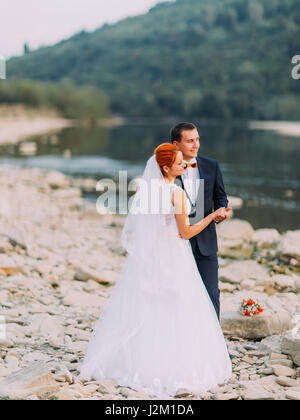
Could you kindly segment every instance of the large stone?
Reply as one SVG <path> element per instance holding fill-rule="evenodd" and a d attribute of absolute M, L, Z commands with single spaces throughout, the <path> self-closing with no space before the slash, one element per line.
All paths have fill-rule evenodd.
<path fill-rule="evenodd" d="M 245 280 L 253 280 L 260 283 L 264 282 L 269 280 L 269 276 L 267 270 L 262 266 L 255 261 L 251 260 L 242 261 L 234 262 L 225 267 L 219 268 L 219 280 L 225 282 L 236 284 L 242 283 Z"/>
<path fill-rule="evenodd" d="M 254 246 L 250 243 L 241 239 L 226 239 L 218 238 L 218 255 L 225 257 L 236 259 L 246 259 L 250 258 L 254 250 Z"/>
<path fill-rule="evenodd" d="M 278 304 L 276 296 L 269 296 L 263 293 L 251 291 L 251 295 L 245 296 L 245 292 L 237 292 L 234 294 L 230 294 L 222 298 L 221 303 L 221 324 L 224 334 L 231 336 L 237 336 L 243 338 L 262 338 L 274 335 L 275 334 L 281 334 L 287 330 L 291 329 L 293 325 L 291 314 L 281 307 L 283 306 Z M 264 311 L 257 315 L 251 316 L 253 317 L 242 315 L 239 312 L 241 303 L 243 298 L 251 298 L 263 305 Z"/>
<path fill-rule="evenodd" d="M 288 390 L 285 395 L 287 399 L 296 400 L 300 400 L 300 388 L 298 391 Z"/>
<path fill-rule="evenodd" d="M 278 376 L 278 377 L 276 380 L 277 383 L 282 386 L 289 387 L 300 387 L 300 380 L 296 380 L 285 376 Z"/>
<path fill-rule="evenodd" d="M 0 397 L 8 396 L 13 399 L 23 399 L 30 395 L 44 396 L 50 394 L 59 390 L 59 387 L 54 379 L 53 375 L 48 370 L 43 362 L 36 362 L 30 366 L 13 373 L 7 377 L 7 378 L 0 382 Z"/>
<path fill-rule="evenodd" d="M 244 220 L 236 219 L 229 219 L 225 223 L 221 223 L 217 225 L 218 235 L 223 238 L 226 239 L 235 239 L 252 240 L 254 232 L 253 228 L 250 223 Z"/>
<path fill-rule="evenodd" d="M 300 276 L 293 274 L 291 275 L 277 274 L 271 277 L 272 282 L 278 290 L 284 292 L 288 292 L 290 291 L 296 293 L 300 293 Z"/>
<path fill-rule="evenodd" d="M 279 353 L 273 352 L 272 352 L 269 357 L 269 360 L 286 360 L 288 359 L 287 355 Z"/>
<path fill-rule="evenodd" d="M 243 390 L 241 391 L 241 395 L 244 400 L 274 400 L 275 398 L 274 394 L 273 394 L 267 389 L 269 388 L 266 383 L 265 383 L 260 380 L 255 382 L 249 381 L 241 381 L 240 383 Z"/>
<path fill-rule="evenodd" d="M 289 367 L 281 365 L 277 364 L 279 365 L 273 365 L 272 368 L 275 375 L 279 377 L 282 376 L 289 377 L 294 375 L 295 374 L 295 370 Z"/>
<path fill-rule="evenodd" d="M 293 258 L 300 262 L 300 230 L 295 230 L 297 231 L 287 231 L 282 237 L 282 238 L 277 247 L 277 250 L 278 256 L 284 258 L 282 259 L 289 258 Z"/>
<path fill-rule="evenodd" d="M 254 233 L 252 240 L 257 243 L 256 244 L 258 249 L 260 250 L 276 246 L 279 242 L 281 238 L 281 236 L 277 230 L 275 229 L 256 229 Z"/>
<path fill-rule="evenodd" d="M 282 388 L 276 381 L 277 377 L 272 374 L 260 377 L 256 377 L 252 380 L 246 381 L 239 381 L 239 385 L 242 391 L 244 389 L 245 391 L 241 393 L 242 397 L 243 397 L 244 392 L 250 393 L 249 397 L 253 397 L 253 399 L 268 399 L 268 394 L 272 395 L 275 400 L 279 397 L 282 392 Z M 255 394 L 258 396 L 254 398 Z"/>
<path fill-rule="evenodd" d="M 243 220 L 235 219 L 227 220 L 226 223 L 221 223 L 217 225 L 218 243 L 218 253 L 220 256 L 234 258 L 248 258 L 252 255 L 254 248 L 253 244 L 251 242 L 253 235 L 254 231 L 252 227 L 249 222 Z"/>
<path fill-rule="evenodd" d="M 298 326 L 296 324 L 295 328 L 290 331 L 286 332 L 282 339 L 281 346 L 281 351 L 282 353 L 290 355 L 297 366 L 300 366 L 300 335 L 298 331 L 297 330 Z"/>
<path fill-rule="evenodd" d="M 269 392 L 265 391 L 264 389 L 260 389 L 256 388 L 256 389 L 249 390 L 244 393 L 243 395 L 243 399 L 246 400 L 275 400 L 275 396 Z"/>
<path fill-rule="evenodd" d="M 270 336 L 274 334 L 278 334 L 282 333 L 291 327 L 291 317 L 286 311 L 282 310 L 277 313 L 263 312 L 258 315 L 251 317 L 247 317 L 242 315 L 237 312 L 230 312 L 222 313 L 221 322 L 223 333 L 230 336 L 235 336 L 252 339 L 257 338 L 262 338 Z"/>
<path fill-rule="evenodd" d="M 267 367 L 273 367 L 271 366 L 277 365 L 286 366 L 292 368 L 293 366 L 293 361 L 289 359 L 286 359 L 281 358 L 277 359 L 271 359 L 265 363 Z"/>
<path fill-rule="evenodd" d="M 281 346 L 282 336 L 280 335 L 272 335 L 274 336 L 267 337 L 261 340 L 258 344 L 258 346 L 259 350 L 264 351 L 268 353 L 273 353 L 271 352 L 279 353 L 281 350 Z"/>

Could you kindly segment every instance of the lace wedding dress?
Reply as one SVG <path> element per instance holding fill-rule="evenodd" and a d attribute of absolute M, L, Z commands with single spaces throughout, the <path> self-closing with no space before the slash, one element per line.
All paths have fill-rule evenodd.
<path fill-rule="evenodd" d="M 197 268 L 190 242 L 179 237 L 172 203 L 170 213 L 165 215 L 165 224 L 160 227 L 158 239 L 152 252 L 143 259 L 139 258 L 138 250 L 129 254 L 117 283 L 92 333 L 78 379 L 85 380 L 114 379 L 122 386 L 128 386 L 136 390 L 144 391 L 151 396 L 173 396 L 179 388 L 185 388 L 195 393 L 201 393 L 221 384 L 227 383 L 232 373 L 232 366 L 223 334 L 213 305 Z M 178 186 L 174 184 L 169 184 L 170 193 Z M 144 241 L 147 248 L 147 236 Z"/>

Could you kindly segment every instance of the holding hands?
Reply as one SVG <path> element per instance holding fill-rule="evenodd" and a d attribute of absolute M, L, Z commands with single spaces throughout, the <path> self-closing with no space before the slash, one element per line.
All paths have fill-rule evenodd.
<path fill-rule="evenodd" d="M 230 213 L 232 209 L 232 207 L 221 207 L 212 213 L 213 217 L 213 219 L 215 222 L 219 222 L 223 220 L 231 218 L 230 217 Z"/>
<path fill-rule="evenodd" d="M 230 213 L 232 209 L 232 207 L 226 207 L 228 208 L 222 207 L 213 212 L 208 216 L 206 217 L 212 216 L 212 221 L 219 223 L 223 220 L 231 218 L 230 217 Z M 178 237 L 182 238 L 182 235 L 179 233 Z"/>

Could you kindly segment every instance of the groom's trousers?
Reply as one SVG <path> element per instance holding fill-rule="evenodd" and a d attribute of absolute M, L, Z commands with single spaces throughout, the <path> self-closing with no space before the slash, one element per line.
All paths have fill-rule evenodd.
<path fill-rule="evenodd" d="M 217 316 L 220 322 L 220 291 L 218 285 L 218 270 L 219 266 L 217 253 L 207 256 L 201 254 L 200 250 L 197 243 L 196 236 L 190 238 L 190 241 L 195 260 L 197 264 L 198 270 L 209 295 L 214 306 Z"/>

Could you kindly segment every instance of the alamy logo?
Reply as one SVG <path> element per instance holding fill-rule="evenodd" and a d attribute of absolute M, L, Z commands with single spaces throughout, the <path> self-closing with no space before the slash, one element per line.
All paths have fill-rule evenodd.
<path fill-rule="evenodd" d="M 118 185 L 114 180 L 107 178 L 103 178 L 97 182 L 96 191 L 104 191 L 98 198 L 96 202 L 96 209 L 99 214 L 128 214 L 128 210 L 132 214 L 170 214 L 172 205 L 168 189 L 163 190 L 162 187 L 166 183 L 162 183 L 161 179 L 152 179 L 149 184 L 142 178 L 138 180 L 134 179 L 127 184 L 127 171 L 119 171 L 119 180 Z M 186 184 L 190 192 L 195 194 L 197 191 L 197 203 L 190 202 L 191 208 L 190 217 L 195 217 L 197 213 L 197 219 L 204 218 L 204 179 L 189 180 Z M 136 192 L 138 188 L 140 192 L 139 200 L 135 200 L 135 193 L 128 201 L 128 192 Z M 176 214 L 181 212 L 181 205 L 175 206 L 174 212 Z M 117 196 L 118 198 L 118 206 L 117 203 Z"/>
<path fill-rule="evenodd" d="M 300 77 L 300 55 L 295 55 L 294 57 L 293 55 L 291 62 L 293 63 L 291 64 L 296 64 L 292 69 L 291 75 L 294 80 L 298 80 Z"/>
<path fill-rule="evenodd" d="M 0 55 L 0 79 L 6 79 L 6 60 L 4 56 Z"/>

